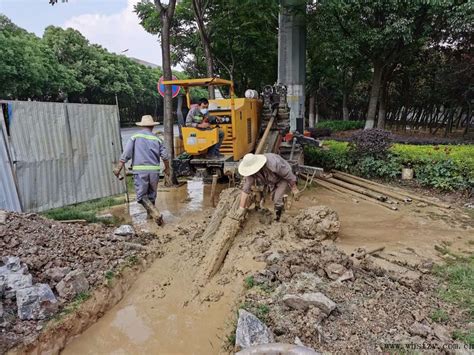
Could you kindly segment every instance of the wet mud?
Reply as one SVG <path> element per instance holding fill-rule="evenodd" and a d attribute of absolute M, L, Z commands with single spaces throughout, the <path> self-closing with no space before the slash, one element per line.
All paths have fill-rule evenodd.
<path fill-rule="evenodd" d="M 138 219 L 140 212 L 131 218 L 135 222 L 170 240 L 163 248 L 161 258 L 156 260 L 147 271 L 137 277 L 132 287 L 123 299 L 84 332 L 70 341 L 64 349 L 62 354 L 120 354 L 139 353 L 162 354 L 211 354 L 226 353 L 227 336 L 233 331 L 234 311 L 241 299 L 244 289 L 244 279 L 265 267 L 265 262 L 287 251 L 303 247 L 314 240 L 297 237 L 294 226 L 295 216 L 302 210 L 311 206 L 324 205 L 337 212 L 340 223 L 340 229 L 336 241 L 327 240 L 322 243 L 333 243 L 350 255 L 357 248 L 363 247 L 368 250 L 381 246 L 385 247 L 383 255 L 403 263 L 415 264 L 427 259 L 439 260 L 439 254 L 434 248 L 435 244 L 448 245 L 455 251 L 473 251 L 474 227 L 458 216 L 459 212 L 442 210 L 432 207 L 420 208 L 407 206 L 399 211 L 391 211 L 365 201 L 356 201 L 320 188 L 308 189 L 298 201 L 294 201 L 280 222 L 273 222 L 269 212 L 265 210 L 251 213 L 241 231 L 236 236 L 215 276 L 204 282 L 200 277 L 208 265 L 206 257 L 212 249 L 215 235 L 205 232 L 212 220 L 214 209 L 210 208 L 210 190 L 199 181 L 194 181 L 178 189 L 160 191 L 157 205 L 164 215 L 166 226 L 158 229 L 145 219 Z"/>

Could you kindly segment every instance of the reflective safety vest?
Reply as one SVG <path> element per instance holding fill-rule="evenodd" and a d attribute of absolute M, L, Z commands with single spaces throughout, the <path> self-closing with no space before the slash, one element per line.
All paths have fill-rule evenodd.
<path fill-rule="evenodd" d="M 139 164 L 135 165 L 132 161 L 132 171 L 138 172 L 143 171 L 155 171 L 159 172 L 160 170 L 160 165 L 151 165 Z M 156 141 L 160 143 L 161 144 L 163 144 L 163 140 L 160 138 L 154 135 L 150 135 L 141 133 L 137 133 L 133 135 L 132 134 L 131 140 L 135 140 L 138 138 L 143 138 L 152 141 Z M 134 151 L 132 155 L 133 157 L 134 155 Z"/>
<path fill-rule="evenodd" d="M 204 120 L 204 116 L 195 115 L 194 117 L 193 115 L 193 122 L 196 123 L 200 124 Z"/>

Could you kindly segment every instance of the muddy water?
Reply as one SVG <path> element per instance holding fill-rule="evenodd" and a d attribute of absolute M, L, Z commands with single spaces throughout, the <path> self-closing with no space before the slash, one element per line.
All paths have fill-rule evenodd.
<path fill-rule="evenodd" d="M 199 289 L 194 283 L 208 246 L 175 234 L 174 239 L 168 244 L 163 257 L 157 260 L 145 273 L 140 276 L 124 299 L 85 332 L 70 342 L 63 353 L 71 354 L 218 354 L 223 352 L 221 345 L 231 329 L 232 313 L 242 289 L 242 281 L 246 275 L 261 268 L 262 264 L 254 261 L 255 250 L 250 250 L 256 229 L 263 228 L 258 223 L 258 218 L 254 218 L 234 242 L 234 247 L 229 251 L 223 268 L 212 282 Z M 332 193 L 320 187 L 306 192 L 299 201 L 294 203 L 288 214 L 292 215 L 311 205 L 323 204 L 337 210 L 341 221 L 341 230 L 336 244 L 350 254 L 358 247 L 372 248 L 386 246 L 385 252 L 396 255 L 398 259 L 410 261 L 431 257 L 436 260 L 435 243 L 465 250 L 471 248 L 474 243 L 473 226 L 457 223 L 451 212 L 429 207 L 419 208 L 405 206 L 397 212 L 387 210 L 377 205 L 363 201 L 355 202 L 352 198 Z M 183 226 L 204 217 L 200 209 L 210 205 L 208 186 L 204 187 L 198 179 L 176 190 L 160 191 L 157 205 L 162 211 L 169 224 L 158 232 L 173 234 L 174 224 Z M 283 245 L 278 246 L 275 238 L 273 247 L 285 249 Z M 193 248 L 201 249 L 197 254 Z M 299 242 L 290 236 L 292 242 Z M 282 239 L 280 243 L 288 243 Z"/>
<path fill-rule="evenodd" d="M 161 181 L 158 190 L 156 206 L 163 216 L 165 223 L 175 223 L 181 218 L 191 213 L 200 211 L 204 208 L 212 207 L 211 194 L 211 185 L 203 183 L 202 178 L 197 177 L 184 182 L 179 188 L 168 188 L 162 187 Z M 126 223 L 131 223 L 145 231 L 155 231 L 154 225 L 150 224 L 147 218 L 146 210 L 134 200 L 134 194 L 129 197 L 131 201 L 129 206 L 117 206 L 110 209 L 110 211 L 104 211 L 105 214 L 109 212 L 120 218 Z M 224 184 L 219 184 L 216 188 L 216 202 L 218 199 L 219 193 L 228 186 Z"/>
<path fill-rule="evenodd" d="M 69 344 L 62 354 L 214 354 L 220 352 L 225 323 L 226 315 L 230 314 L 237 294 L 231 288 L 218 302 L 206 303 L 201 303 L 195 296 L 192 285 L 193 277 L 193 270 L 183 261 L 178 261 L 179 255 L 171 253 L 157 262 L 144 274 L 137 280 L 129 294 L 115 307 L 84 333 Z"/>
<path fill-rule="evenodd" d="M 350 254 L 358 247 L 363 247 L 370 249 L 385 246 L 385 251 L 391 253 L 401 259 L 408 261 L 420 260 L 420 257 L 438 259 L 438 254 L 434 248 L 434 244 L 447 246 L 454 252 L 465 252 L 473 249 L 474 235 L 474 222 L 457 211 L 445 210 L 430 206 L 419 208 L 414 205 L 400 206 L 399 211 L 392 211 L 366 201 L 360 200 L 356 202 L 352 197 L 346 197 L 318 187 L 303 196 L 301 200 L 294 206 L 293 213 L 308 204 L 320 204 L 328 206 L 336 210 L 340 217 L 341 225 L 337 245 Z"/>
<path fill-rule="evenodd" d="M 131 214 L 134 224 L 139 224 L 141 228 L 156 231 L 158 235 L 170 234 L 175 237 L 167 246 L 164 257 L 158 260 L 143 274 L 137 279 L 129 293 L 109 312 L 80 336 L 72 340 L 64 350 L 63 354 L 214 354 L 222 352 L 223 339 L 231 322 L 228 316 L 231 314 L 242 288 L 242 281 L 228 283 L 224 286 L 212 282 L 203 287 L 198 287 L 193 283 L 199 263 L 186 241 L 175 233 L 176 223 L 184 226 L 202 218 L 202 210 L 210 206 L 210 186 L 204 185 L 200 179 L 194 179 L 177 189 L 163 189 L 159 191 L 156 205 L 163 214 L 167 223 L 165 227 L 158 229 L 150 223 L 143 208 L 136 203 L 131 205 Z M 255 269 L 254 262 L 250 259 L 244 263 L 247 267 L 241 273 Z M 225 187 L 219 185 L 218 192 Z"/>

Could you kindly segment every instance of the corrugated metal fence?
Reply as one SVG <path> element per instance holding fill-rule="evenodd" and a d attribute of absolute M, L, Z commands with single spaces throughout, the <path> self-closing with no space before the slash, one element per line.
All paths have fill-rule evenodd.
<path fill-rule="evenodd" d="M 6 122 L 5 122 L 2 110 L 0 110 L 0 208 L 15 211 L 21 211 L 20 200 L 19 202 L 18 192 L 16 187 L 12 169 L 11 161 L 7 144 L 7 137 L 4 133 L 6 130 Z"/>
<path fill-rule="evenodd" d="M 23 211 L 41 211 L 125 192 L 124 182 L 119 182 L 111 172 L 121 153 L 120 133 L 117 106 L 11 101 L 6 103 L 11 106 L 9 124 L 9 148 L 18 186 L 18 192 Z M 2 206 L 0 197 L 0 208 L 14 209 L 11 206 Z M 2 159 L 2 171 L 4 164 Z"/>

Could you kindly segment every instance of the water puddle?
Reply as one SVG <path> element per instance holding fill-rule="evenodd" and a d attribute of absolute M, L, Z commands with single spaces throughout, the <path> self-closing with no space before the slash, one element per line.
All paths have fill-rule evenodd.
<path fill-rule="evenodd" d="M 174 223 L 179 221 L 181 217 L 188 215 L 191 213 L 198 212 L 206 208 L 212 207 L 211 194 L 211 184 L 204 184 L 203 179 L 199 177 L 195 177 L 176 188 L 168 188 L 159 186 L 158 191 L 156 205 L 163 216 L 165 223 Z M 132 224 L 144 231 L 149 232 L 156 231 L 156 225 L 147 218 L 146 210 L 134 200 L 134 196 L 130 196 L 131 201 L 129 208 L 122 206 L 113 207 L 109 212 L 125 221 Z M 216 188 L 216 202 L 219 194 L 228 185 L 224 184 L 218 184 Z"/>

